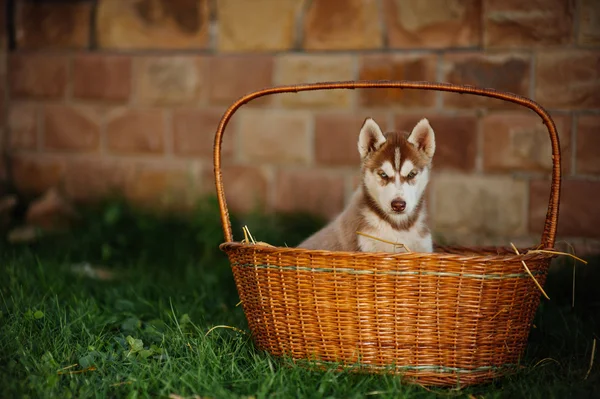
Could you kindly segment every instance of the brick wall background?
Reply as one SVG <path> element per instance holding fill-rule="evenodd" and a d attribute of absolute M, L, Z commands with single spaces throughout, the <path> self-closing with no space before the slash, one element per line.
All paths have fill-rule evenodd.
<path fill-rule="evenodd" d="M 75 200 L 95 200 L 116 191 L 139 204 L 185 209 L 202 194 L 214 191 L 212 172 L 212 139 L 222 112 L 241 95 L 266 86 L 333 80 L 368 79 L 397 79 L 443 81 L 505 90 L 532 98 L 551 112 L 559 130 L 563 160 L 563 183 L 559 236 L 577 245 L 578 252 L 600 250 L 600 3 L 595 0 L 320 0 L 147 0 L 35 1 L 4 1 L 1 64 L 2 147 L 7 161 L 0 171 L 23 195 L 32 196 L 56 185 Z M 423 116 L 430 118 L 438 143 L 429 205 L 434 229 L 443 240 L 464 243 L 539 242 L 549 194 L 550 147 L 545 128 L 535 113 L 500 101 L 458 94 L 413 91 L 359 90 L 319 92 L 271 96 L 246 105 L 235 115 L 226 133 L 224 148 L 224 179 L 231 209 L 244 211 L 256 204 L 271 210 L 306 210 L 330 216 L 341 210 L 357 182 L 357 134 L 364 117 L 373 116 L 387 129 L 409 129 Z"/>

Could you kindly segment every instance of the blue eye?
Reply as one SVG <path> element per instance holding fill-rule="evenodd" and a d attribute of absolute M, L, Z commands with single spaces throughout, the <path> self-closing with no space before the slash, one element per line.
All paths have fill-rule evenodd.
<path fill-rule="evenodd" d="M 379 171 L 378 174 L 382 179 L 387 179 L 388 177 L 388 176 L 385 172 L 381 171 Z"/>
<path fill-rule="evenodd" d="M 407 179 L 413 179 L 417 174 L 417 172 L 413 170 L 414 171 L 412 171 L 407 175 Z"/>

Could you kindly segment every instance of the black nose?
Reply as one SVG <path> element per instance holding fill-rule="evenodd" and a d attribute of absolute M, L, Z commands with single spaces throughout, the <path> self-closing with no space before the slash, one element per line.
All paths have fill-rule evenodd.
<path fill-rule="evenodd" d="M 393 211 L 398 212 L 402 212 L 405 210 L 406 206 L 406 202 L 402 200 L 398 199 L 396 199 L 391 202 L 391 207 Z"/>

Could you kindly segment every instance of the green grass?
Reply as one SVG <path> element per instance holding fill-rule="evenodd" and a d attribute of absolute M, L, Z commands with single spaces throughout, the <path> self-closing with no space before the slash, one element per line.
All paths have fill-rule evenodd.
<path fill-rule="evenodd" d="M 215 325 L 233 326 L 248 331 L 226 257 L 217 248 L 223 237 L 214 201 L 206 201 L 192 216 L 184 219 L 152 216 L 115 202 L 89 211 L 80 225 L 68 233 L 46 237 L 36 243 L 16 245 L 0 244 L 0 398 L 167 397 L 172 394 L 221 398 L 238 397 L 383 398 L 476 397 L 496 398 L 500 397 L 575 398 L 600 397 L 600 358 L 585 381 L 590 358 L 592 339 L 600 330 L 600 310 L 597 289 L 598 273 L 590 266 L 578 281 L 578 296 L 575 311 L 570 308 L 571 280 L 569 269 L 551 276 L 546 286 L 553 301 L 544 301 L 536 318 L 522 372 L 491 384 L 462 390 L 438 389 L 431 390 L 404 384 L 399 377 L 362 375 L 329 371 L 311 371 L 257 350 L 245 334 L 222 327 L 206 334 Z M 323 222 L 305 215 L 267 216 L 255 215 L 244 221 L 258 239 L 275 244 L 293 246 Z M 84 262 L 105 267 L 114 273 L 114 279 L 106 281 L 78 275 L 72 267 Z M 234 232 L 241 232 L 240 221 L 236 221 Z"/>

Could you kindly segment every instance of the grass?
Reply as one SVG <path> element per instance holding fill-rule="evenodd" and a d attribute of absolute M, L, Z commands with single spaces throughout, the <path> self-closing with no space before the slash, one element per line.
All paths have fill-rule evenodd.
<path fill-rule="evenodd" d="M 35 243 L 18 245 L 0 244 L 0 398 L 167 397 L 172 394 L 188 397 L 241 398 L 289 397 L 384 398 L 474 397 L 591 398 L 600 396 L 600 360 L 596 362 L 588 378 L 583 380 L 590 362 L 592 338 L 600 336 L 600 312 L 596 270 L 592 264 L 579 275 L 576 308 L 571 310 L 571 272 L 567 267 L 550 276 L 545 287 L 553 300 L 542 302 L 531 334 L 524 369 L 520 374 L 486 385 L 458 391 L 447 389 L 429 389 L 403 384 L 399 377 L 360 375 L 330 371 L 310 371 L 256 350 L 246 333 L 220 327 L 206 335 L 210 328 L 219 325 L 233 326 L 245 332 L 247 328 L 227 259 L 218 249 L 222 234 L 215 201 L 203 202 L 192 216 L 185 219 L 153 216 L 115 202 L 87 211 L 84 220 L 71 232 L 46 237 Z M 304 215 L 255 216 L 236 221 L 234 232 L 241 232 L 241 222 L 248 224 L 256 238 L 273 244 L 293 246 L 323 222 Z M 114 274 L 112 279 L 98 279 L 76 273 L 86 263 Z"/>

